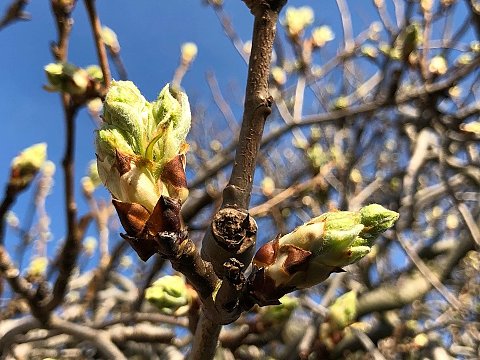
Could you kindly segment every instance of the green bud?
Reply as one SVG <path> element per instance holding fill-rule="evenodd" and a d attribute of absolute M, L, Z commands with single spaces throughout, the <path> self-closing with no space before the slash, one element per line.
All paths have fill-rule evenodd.
<path fill-rule="evenodd" d="M 314 13 L 312 8 L 308 6 L 304 6 L 298 8 L 292 7 L 288 7 L 285 13 L 285 17 L 282 23 L 285 27 L 289 35 L 293 37 L 296 37 L 300 35 L 308 25 L 312 24 L 314 20 Z"/>
<path fill-rule="evenodd" d="M 263 304 L 274 303 L 282 295 L 296 289 L 308 288 L 327 279 L 332 272 L 341 272 L 343 267 L 356 262 L 369 253 L 375 239 L 384 231 L 393 226 L 398 217 L 398 213 L 386 209 L 380 205 L 374 204 L 362 208 L 359 212 L 343 211 L 328 212 L 298 227 L 294 231 L 266 244 L 258 250 L 253 262 L 258 271 L 252 282 L 253 288 L 252 292 Z"/>
<path fill-rule="evenodd" d="M 104 26 L 101 31 L 101 35 L 102 39 L 105 44 L 113 53 L 117 53 L 120 51 L 120 47 L 116 33 L 111 29 L 108 27 Z"/>
<path fill-rule="evenodd" d="M 98 175 L 112 195 L 114 204 L 122 224 L 128 236 L 126 238 L 140 257 L 145 261 L 157 251 L 154 242 L 147 240 L 162 231 L 180 231 L 181 223 L 179 214 L 181 205 L 188 195 L 185 172 L 185 154 L 188 148 L 185 139 L 190 128 L 191 118 L 187 95 L 181 92 L 172 93 L 168 84 L 162 89 L 157 100 L 151 103 L 145 100 L 135 85 L 129 81 L 112 81 L 104 103 L 104 122 L 96 134 L 96 148 Z"/>
<path fill-rule="evenodd" d="M 362 225 L 364 225 L 364 228 L 360 234 L 359 238 L 363 239 L 367 242 L 364 244 L 370 247 L 373 245 L 373 241 L 382 233 L 393 226 L 400 215 L 396 212 L 386 209 L 382 206 L 377 204 L 372 204 L 362 208 L 360 211 Z"/>
<path fill-rule="evenodd" d="M 156 101 L 152 103 L 152 112 L 154 119 L 154 123 L 156 127 L 156 133 L 159 138 L 153 151 L 157 153 L 159 158 L 164 159 L 161 165 L 163 165 L 174 157 L 179 153 L 191 126 L 191 117 L 188 99 L 185 93 L 177 90 L 171 90 L 168 83 L 161 91 Z M 147 156 L 150 154 L 147 148 Z"/>
<path fill-rule="evenodd" d="M 197 45 L 192 42 L 188 42 L 181 45 L 181 58 L 182 62 L 187 63 L 191 63 L 195 58 L 197 54 L 198 50 Z"/>
<path fill-rule="evenodd" d="M 47 147 L 47 143 L 40 143 L 31 146 L 25 149 L 11 161 L 11 171 L 9 185 L 13 187 L 19 192 L 29 185 L 35 176 L 45 163 L 47 155 L 46 151 Z"/>
<path fill-rule="evenodd" d="M 324 25 L 313 29 L 312 34 L 312 39 L 313 45 L 317 47 L 321 47 L 325 46 L 326 43 L 331 41 L 334 40 L 335 36 L 333 32 L 329 26 Z"/>
<path fill-rule="evenodd" d="M 178 92 L 179 101 L 172 94 L 168 85 L 163 88 L 156 102 L 149 103 L 131 81 L 113 81 L 104 102 L 104 123 L 96 135 L 97 164 L 100 178 L 115 199 L 128 203 L 139 203 L 151 213 L 161 195 L 177 198 L 184 202 L 187 194 L 184 171 L 181 165 L 172 166 L 172 162 L 179 163 L 186 149 L 185 139 L 190 127 L 191 120 L 188 99 L 185 93 Z M 178 186 L 178 178 L 184 182 Z"/>
<path fill-rule="evenodd" d="M 91 79 L 89 74 L 86 70 L 69 63 L 53 63 L 46 65 L 44 69 L 49 83 L 45 87 L 46 90 L 54 92 L 65 92 L 74 95 L 81 95 L 85 93 L 89 85 Z"/>
<path fill-rule="evenodd" d="M 188 290 L 184 280 L 181 276 L 164 276 L 153 283 L 151 287 L 147 288 L 145 295 L 145 297 L 149 302 L 155 306 L 161 311 L 168 314 L 172 314 L 180 308 L 188 304 L 189 303 Z"/>
<path fill-rule="evenodd" d="M 356 309 L 357 299 L 357 295 L 355 291 L 350 291 L 337 298 L 333 304 L 329 308 L 329 317 L 328 315 L 329 322 L 334 328 L 339 330 L 343 329 L 355 321 L 357 313 Z"/>
<path fill-rule="evenodd" d="M 103 82 L 103 73 L 101 69 L 98 65 L 90 65 L 85 69 L 90 78 L 98 82 Z"/>
<path fill-rule="evenodd" d="M 422 29 L 418 23 L 412 23 L 403 30 L 398 36 L 394 43 L 394 45 L 389 54 L 392 59 L 396 60 L 400 60 L 407 61 L 409 57 L 412 53 L 416 52 L 419 45 L 422 41 L 421 36 Z"/>
<path fill-rule="evenodd" d="M 42 276 L 45 274 L 48 264 L 48 259 L 45 257 L 35 257 L 30 263 L 27 272 L 28 275 L 33 277 L 37 277 Z"/>
<path fill-rule="evenodd" d="M 81 180 L 82 187 L 83 191 L 87 196 L 91 196 L 97 187 L 102 183 L 99 176 L 97 166 L 97 162 L 93 159 L 89 164 L 87 171 L 87 176 L 83 177 Z"/>
<path fill-rule="evenodd" d="M 88 166 L 88 170 L 87 175 L 90 179 L 95 187 L 99 186 L 101 183 L 101 181 L 98 172 L 97 164 L 95 160 L 91 160 Z"/>
<path fill-rule="evenodd" d="M 349 105 L 349 99 L 343 96 L 338 97 L 340 98 L 335 99 L 332 105 L 332 110 L 341 110 L 347 108 Z"/>
<path fill-rule="evenodd" d="M 297 299 L 291 296 L 286 295 L 279 299 L 280 305 L 273 305 L 262 309 L 262 319 L 269 323 L 284 323 L 290 316 L 297 307 L 299 303 Z"/>

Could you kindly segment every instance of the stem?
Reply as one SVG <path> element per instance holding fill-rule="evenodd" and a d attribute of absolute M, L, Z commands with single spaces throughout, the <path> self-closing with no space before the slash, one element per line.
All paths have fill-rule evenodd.
<path fill-rule="evenodd" d="M 224 207 L 234 205 L 242 209 L 247 209 L 249 204 L 257 156 L 259 149 L 266 119 L 271 112 L 272 99 L 268 92 L 268 82 L 272 50 L 276 32 L 276 24 L 279 12 L 286 1 L 260 1 L 256 2 L 246 2 L 255 16 L 252 40 L 252 48 L 249 65 L 243 119 L 233 169 L 227 189 L 235 188 L 235 192 L 229 191 L 224 192 Z"/>
<path fill-rule="evenodd" d="M 80 248 L 80 239 L 78 231 L 77 212 L 74 190 L 74 162 L 75 140 L 75 124 L 74 120 L 76 113 L 76 109 L 69 101 L 69 94 L 63 94 L 62 98 L 64 103 L 66 130 L 66 140 L 64 157 L 62 163 L 64 170 L 65 192 L 65 203 L 67 218 L 67 237 L 62 249 L 59 261 L 59 274 L 53 289 L 53 296 L 47 305 L 47 309 L 49 312 L 62 303 L 70 276 L 75 266 Z"/>
<path fill-rule="evenodd" d="M 85 0 L 85 5 L 87 10 L 93 33 L 97 52 L 99 63 L 102 70 L 105 87 L 108 88 L 110 84 L 111 80 L 111 74 L 109 66 L 108 61 L 105 45 L 102 39 L 101 34 L 101 24 L 95 8 L 95 0 Z"/>
<path fill-rule="evenodd" d="M 75 141 L 75 117 L 77 110 L 69 94 L 63 93 L 61 96 L 64 112 L 64 116 L 66 129 L 64 157 L 62 163 L 64 171 L 65 193 L 65 204 L 67 220 L 67 236 L 59 257 L 59 274 L 55 282 L 51 298 L 45 305 L 46 315 L 62 303 L 67 289 L 67 285 L 71 274 L 76 264 L 80 247 L 80 240 L 77 216 L 77 208 L 75 200 L 74 185 L 74 163 Z M 73 22 L 71 18 L 71 13 L 73 6 L 64 5 L 61 1 L 56 0 L 52 0 L 52 9 L 56 19 L 59 39 L 56 45 L 53 46 L 53 52 L 57 61 L 66 63 L 67 59 L 69 38 Z"/>
<path fill-rule="evenodd" d="M 268 92 L 268 82 L 273 45 L 276 33 L 276 24 L 279 13 L 286 1 L 282 0 L 245 1 L 255 18 L 253 30 L 252 48 L 249 65 L 243 118 L 232 172 L 229 183 L 225 189 L 222 208 L 229 208 L 233 211 L 240 212 L 248 208 L 250 199 L 257 157 L 266 119 L 271 112 L 272 98 Z M 225 263 L 225 254 L 220 254 L 215 249 L 220 247 L 212 231 L 207 231 L 202 245 L 202 258 L 210 260 L 217 274 L 223 274 L 222 269 L 227 263 L 232 266 L 231 270 L 236 269 L 236 279 L 223 276 L 223 282 L 214 301 L 214 308 L 208 305 L 202 311 L 195 335 L 191 355 L 191 359 L 213 359 L 222 323 L 231 323 L 241 314 L 240 294 L 242 287 L 241 282 L 243 269 L 247 268 L 253 256 L 255 245 L 256 223 L 240 243 L 239 249 L 246 238 L 251 241 L 252 254 L 237 260 L 237 248 L 230 250 L 230 259 Z M 221 232 L 225 234 L 235 234 L 238 229 L 232 228 Z M 223 222 L 227 228 L 230 221 Z M 250 227 L 250 219 L 245 226 Z M 230 239 L 225 238 L 225 243 Z M 216 218 L 220 216 L 218 212 Z"/>
<path fill-rule="evenodd" d="M 24 11 L 24 7 L 28 4 L 28 0 L 14 0 L 10 5 L 4 15 L 0 20 L 0 30 L 16 21 L 25 20 L 30 20 L 30 14 Z"/>
<path fill-rule="evenodd" d="M 195 334 L 193 343 L 192 350 L 189 357 L 190 360 L 206 360 L 213 359 L 214 357 L 221 328 L 221 326 L 213 322 L 206 317 L 202 310 Z"/>
<path fill-rule="evenodd" d="M 4 198 L 0 206 L 0 245 L 2 245 L 3 244 L 6 218 L 6 214 L 15 201 L 15 197 L 12 191 L 11 192 L 9 188 L 7 185 L 7 189 L 6 189 Z"/>

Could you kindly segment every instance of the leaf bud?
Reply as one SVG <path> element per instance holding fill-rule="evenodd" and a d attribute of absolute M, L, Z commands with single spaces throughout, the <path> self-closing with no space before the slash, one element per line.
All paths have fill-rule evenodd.
<path fill-rule="evenodd" d="M 11 161 L 11 172 L 9 181 L 9 185 L 16 191 L 20 191 L 26 188 L 31 183 L 35 176 L 43 166 L 45 163 L 47 155 L 46 151 L 47 147 L 47 143 L 38 143 L 25 149 Z"/>
<path fill-rule="evenodd" d="M 183 278 L 174 274 L 173 276 L 165 276 L 155 281 L 152 286 L 146 289 L 145 298 L 162 312 L 168 314 L 173 314 L 181 308 L 189 303 L 189 295 L 187 287 Z"/>
<path fill-rule="evenodd" d="M 173 92 L 167 84 L 160 93 L 156 101 L 148 102 L 133 83 L 129 81 L 113 81 L 106 96 L 104 104 L 104 122 L 96 134 L 96 148 L 98 175 L 112 195 L 117 212 L 128 236 L 139 237 L 147 224 L 152 225 L 147 229 L 153 234 L 165 230 L 162 224 L 170 221 L 150 221 L 151 215 L 164 216 L 163 211 L 174 209 L 179 212 L 181 204 L 188 195 L 185 172 L 185 156 L 188 146 L 185 141 L 191 122 L 190 110 L 187 95 L 180 91 Z M 142 250 L 140 245 L 134 247 L 144 261 L 154 253 L 152 249 Z M 180 218 L 178 213 L 174 218 Z"/>
<path fill-rule="evenodd" d="M 283 295 L 294 290 L 307 288 L 315 285 L 327 279 L 332 272 L 343 272 L 343 267 L 356 262 L 369 253 L 376 237 L 389 228 L 393 226 L 398 217 L 398 213 L 385 209 L 382 205 L 373 204 L 364 207 L 359 212 L 345 211 L 334 211 L 323 214 L 298 227 L 293 231 L 266 244 L 259 249 L 253 260 L 255 271 L 250 283 L 251 293 L 261 305 L 278 303 L 278 299 Z"/>

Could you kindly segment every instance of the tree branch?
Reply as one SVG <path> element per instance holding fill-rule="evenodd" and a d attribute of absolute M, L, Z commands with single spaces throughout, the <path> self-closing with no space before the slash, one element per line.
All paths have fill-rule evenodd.
<path fill-rule="evenodd" d="M 431 283 L 424 277 L 419 275 L 418 271 L 413 271 L 398 279 L 398 283 L 384 285 L 370 291 L 361 296 L 357 302 L 357 316 L 360 317 L 375 311 L 379 312 L 401 308 L 414 300 L 422 298 L 432 287 Z M 452 270 L 460 260 L 465 256 L 467 252 L 473 248 L 474 244 L 469 235 L 465 234 L 462 238 L 460 238 L 457 245 L 442 259 L 435 259 L 429 266 L 430 271 L 437 276 L 439 281 L 443 281 L 451 274 Z"/>
<path fill-rule="evenodd" d="M 223 281 L 214 301 L 214 307 L 208 305 L 202 311 L 193 344 L 192 357 L 196 359 L 203 353 L 199 358 L 206 359 L 213 358 L 221 327 L 219 324 L 233 322 L 240 314 L 242 310 L 239 299 L 244 283 L 243 271 L 247 268 L 253 257 L 255 249 L 256 224 L 246 211 L 249 205 L 257 157 L 266 119 L 271 112 L 272 98 L 268 92 L 268 82 L 273 45 L 276 33 L 276 25 L 279 13 L 287 0 L 268 0 L 263 1 L 244 1 L 255 17 L 252 38 L 252 50 L 250 56 L 243 117 L 235 159 L 229 183 L 224 191 L 222 209 L 215 216 L 215 220 L 203 239 L 202 258 L 211 262 L 216 273 Z"/>
<path fill-rule="evenodd" d="M 77 108 L 73 103 L 70 95 L 66 93 L 62 93 L 62 102 L 64 110 L 66 131 L 65 142 L 65 150 L 62 163 L 64 171 L 65 193 L 65 205 L 67 217 L 67 235 L 59 259 L 59 274 L 54 286 L 52 296 L 45 305 L 47 314 L 61 304 L 65 295 L 70 276 L 75 266 L 80 248 L 80 244 L 81 240 L 78 232 L 77 209 L 75 200 L 74 183 L 75 121 Z M 52 10 L 55 16 L 58 30 L 59 39 L 57 44 L 52 45 L 52 50 L 57 61 L 66 63 L 67 59 L 69 38 L 73 22 L 71 18 L 71 13 L 74 5 L 64 5 L 63 1 L 52 0 Z"/>
<path fill-rule="evenodd" d="M 105 88 L 108 89 L 111 81 L 111 74 L 108 62 L 105 45 L 102 38 L 101 33 L 101 25 L 95 6 L 95 0 L 85 0 L 85 4 L 91 25 L 94 37 L 98 59 L 100 66 L 102 70 Z"/>
<path fill-rule="evenodd" d="M 218 337 L 220 333 L 221 326 L 204 316 L 201 316 L 195 332 L 195 335 L 190 356 L 190 360 L 206 360 L 213 359 L 214 357 L 218 341 Z"/>
<path fill-rule="evenodd" d="M 23 20 L 30 20 L 30 15 L 22 9 L 28 4 L 28 0 L 14 0 L 8 8 L 4 16 L 0 20 L 0 30 L 1 30 L 12 23 L 16 21 Z"/>
<path fill-rule="evenodd" d="M 252 48 L 249 65 L 243 117 L 235 159 L 229 183 L 224 194 L 223 206 L 234 206 L 244 209 L 248 208 L 258 152 L 266 119 L 271 112 L 272 99 L 268 91 L 268 82 L 272 50 L 276 32 L 276 24 L 279 12 L 286 1 L 274 1 L 245 1 L 247 5 L 255 16 L 252 40 Z M 231 188 L 236 189 L 232 193 Z"/>

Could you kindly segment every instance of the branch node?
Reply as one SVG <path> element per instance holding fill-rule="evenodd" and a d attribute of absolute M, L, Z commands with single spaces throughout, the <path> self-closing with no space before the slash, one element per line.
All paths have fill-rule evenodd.
<path fill-rule="evenodd" d="M 225 275 L 225 263 L 230 262 L 234 259 L 241 265 L 242 269 L 252 261 L 254 255 L 257 229 L 256 221 L 247 213 L 231 207 L 227 207 L 219 211 L 215 216 L 212 222 L 209 233 L 202 247 L 202 257 L 206 260 L 211 262 L 217 275 L 221 278 Z"/>

